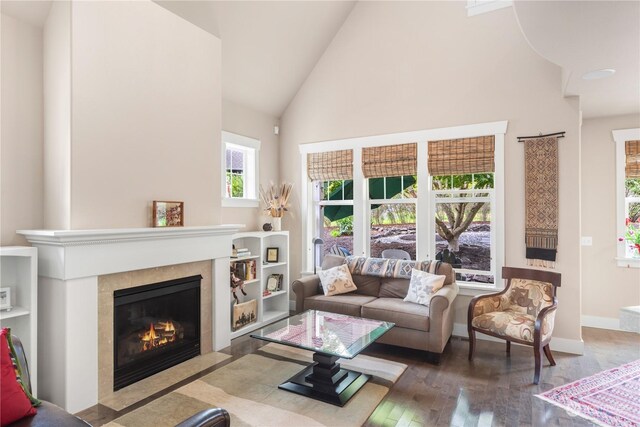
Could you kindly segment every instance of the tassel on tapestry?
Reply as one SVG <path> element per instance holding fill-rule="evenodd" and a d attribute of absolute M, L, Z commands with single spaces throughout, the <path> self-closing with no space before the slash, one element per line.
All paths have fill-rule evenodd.
<path fill-rule="evenodd" d="M 525 140 L 525 188 L 526 210 L 526 227 L 525 231 L 526 255 L 528 265 L 549 268 L 555 268 L 558 239 L 558 142 L 557 136 L 533 138 Z"/>

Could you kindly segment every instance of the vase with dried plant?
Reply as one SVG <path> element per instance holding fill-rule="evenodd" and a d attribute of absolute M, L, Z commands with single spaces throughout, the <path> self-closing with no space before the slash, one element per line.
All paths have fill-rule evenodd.
<path fill-rule="evenodd" d="M 271 183 L 267 189 L 260 187 L 260 194 L 262 202 L 264 205 L 266 214 L 272 217 L 272 227 L 273 231 L 281 231 L 281 219 L 288 210 L 288 202 L 290 197 L 293 184 L 282 183 L 281 185 L 278 185 Z"/>

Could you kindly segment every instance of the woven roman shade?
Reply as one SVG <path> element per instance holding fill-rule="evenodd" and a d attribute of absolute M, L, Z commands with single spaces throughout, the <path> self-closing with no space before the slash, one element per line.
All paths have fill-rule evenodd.
<path fill-rule="evenodd" d="M 353 179 L 353 150 L 344 150 L 316 153 L 307 153 L 307 164 L 308 176 L 310 180 L 315 181 L 344 180 L 348 180 Z"/>
<path fill-rule="evenodd" d="M 369 147 L 363 148 L 362 155 L 362 169 L 365 178 L 374 178 L 413 175 L 417 174 L 417 143 L 410 143 L 404 144 L 376 147 Z"/>
<path fill-rule="evenodd" d="M 495 172 L 494 159 L 495 144 L 494 136 L 482 136 L 477 137 L 435 141 L 429 141 L 428 150 L 428 167 L 430 176 L 449 175 L 456 175 L 478 173 Z"/>
<path fill-rule="evenodd" d="M 625 174 L 626 178 L 640 178 L 640 140 L 625 141 Z"/>

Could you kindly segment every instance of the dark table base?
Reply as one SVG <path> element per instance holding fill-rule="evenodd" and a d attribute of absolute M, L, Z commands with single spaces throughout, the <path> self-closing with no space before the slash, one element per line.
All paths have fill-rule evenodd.
<path fill-rule="evenodd" d="M 289 379 L 288 381 L 280 385 L 279 388 L 285 390 L 338 406 L 344 406 L 349 400 L 371 377 L 361 373 L 340 368 L 340 364 L 336 363 L 338 357 L 334 356 L 330 356 L 320 353 L 314 353 L 313 357 L 314 363 Z"/>

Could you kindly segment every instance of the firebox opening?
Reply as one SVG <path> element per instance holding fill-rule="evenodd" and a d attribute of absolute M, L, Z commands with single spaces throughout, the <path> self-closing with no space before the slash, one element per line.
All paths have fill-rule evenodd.
<path fill-rule="evenodd" d="M 127 289 L 114 292 L 114 391 L 119 389 L 191 358 L 200 354 L 200 289 L 202 276 L 198 275 Z"/>

